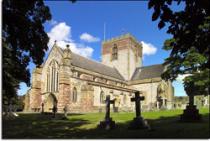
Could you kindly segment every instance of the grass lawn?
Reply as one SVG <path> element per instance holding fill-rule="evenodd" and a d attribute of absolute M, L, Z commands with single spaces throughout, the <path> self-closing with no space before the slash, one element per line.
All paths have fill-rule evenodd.
<path fill-rule="evenodd" d="M 146 112 L 142 113 L 143 117 L 148 120 L 148 124 L 149 123 L 153 130 L 150 131 L 146 130 L 129 130 L 128 127 L 129 123 L 135 115 L 134 113 L 111 113 L 111 116 L 116 123 L 116 128 L 112 130 L 106 131 L 108 130 L 96 129 L 97 125 L 100 121 L 104 119 L 104 113 L 78 114 L 71 114 L 68 116 L 68 120 L 59 120 L 59 114 L 57 119 L 51 119 L 52 115 L 30 114 L 23 113 L 18 115 L 20 116 L 13 120 L 2 120 L 2 131 L 2 135 L 3 139 L 10 139 L 14 138 L 19 139 L 50 139 L 54 138 L 67 139 L 73 139 L 77 138 L 81 139 L 86 138 L 90 139 L 97 138 L 95 139 L 112 138 L 120 139 L 125 138 L 209 138 L 210 134 L 209 123 L 209 109 L 201 109 L 199 110 L 202 115 L 203 119 L 200 123 L 183 123 L 179 122 L 179 115 L 182 114 L 182 110 L 159 111 L 151 112 Z"/>

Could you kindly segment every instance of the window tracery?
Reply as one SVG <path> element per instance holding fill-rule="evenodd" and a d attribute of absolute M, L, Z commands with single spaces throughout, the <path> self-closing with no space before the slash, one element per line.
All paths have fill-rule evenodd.
<path fill-rule="evenodd" d="M 58 63 L 54 60 L 53 59 L 48 67 L 47 72 L 47 83 L 46 88 L 47 92 L 58 92 L 59 88 L 58 86 L 59 80 L 59 67 Z"/>

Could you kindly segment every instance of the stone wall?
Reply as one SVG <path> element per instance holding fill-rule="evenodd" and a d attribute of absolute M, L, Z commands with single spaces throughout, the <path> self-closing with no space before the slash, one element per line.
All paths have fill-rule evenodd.
<path fill-rule="evenodd" d="M 154 107 L 156 105 L 157 97 L 156 99 L 157 95 L 157 86 L 160 84 L 157 82 L 152 82 L 154 83 L 150 83 L 140 84 L 132 85 L 131 88 L 133 88 L 137 90 L 142 91 L 144 96 L 145 96 L 145 100 L 142 102 L 142 106 L 145 108 L 150 109 L 152 105 Z"/>
<path fill-rule="evenodd" d="M 29 111 L 39 111 L 41 107 L 41 100 L 42 102 L 41 95 L 41 78 L 42 68 L 38 68 L 34 69 L 34 70 L 32 74 L 32 86 L 29 92 L 30 97 L 29 100 L 30 104 L 29 104 L 30 106 Z"/>
<path fill-rule="evenodd" d="M 103 43 L 102 52 L 102 63 L 106 65 L 111 67 L 115 67 L 126 80 L 130 80 L 131 77 L 136 68 L 142 66 L 142 48 L 141 44 L 136 41 L 133 37 L 129 35 L 127 35 L 117 38 L 112 39 L 114 40 L 107 41 Z M 118 57 L 116 60 L 112 60 L 112 49 L 114 44 L 116 44 L 118 49 Z"/>
<path fill-rule="evenodd" d="M 41 86 L 41 93 L 43 93 L 47 92 L 47 85 L 46 87 L 47 83 L 47 74 L 46 76 L 48 69 L 48 68 L 51 62 L 54 61 L 55 61 L 59 64 L 61 64 L 62 59 L 62 55 L 57 46 L 53 46 L 53 48 L 52 48 L 46 61 L 44 62 L 42 71 L 41 80 L 42 85 Z"/>
<path fill-rule="evenodd" d="M 94 92 L 93 86 L 87 85 L 83 85 L 81 89 L 81 93 L 80 106 L 80 112 L 91 112 L 93 111 L 94 95 L 93 96 Z"/>
<path fill-rule="evenodd" d="M 159 81 L 152 82 L 152 79 L 150 83 L 143 83 L 139 84 L 131 85 L 132 86 L 130 87 L 143 92 L 143 96 L 145 96 L 145 100 L 142 103 L 143 107 L 147 108 L 148 109 L 153 108 L 151 107 L 156 108 L 157 106 L 157 89 L 159 84 L 161 83 L 165 83 L 167 85 L 166 96 L 167 101 L 166 105 L 167 107 L 165 108 L 170 109 L 174 108 L 173 107 L 173 99 L 174 95 L 173 91 L 173 87 L 171 83 L 172 82 L 166 82 L 162 80 L 158 82 Z"/>
<path fill-rule="evenodd" d="M 128 79 L 128 50 L 124 49 L 126 50 L 122 50 L 118 51 L 118 59 L 116 60 L 111 61 L 111 54 L 106 54 L 102 56 L 102 63 L 106 65 L 111 67 L 115 67 L 119 72 L 125 79 Z"/>

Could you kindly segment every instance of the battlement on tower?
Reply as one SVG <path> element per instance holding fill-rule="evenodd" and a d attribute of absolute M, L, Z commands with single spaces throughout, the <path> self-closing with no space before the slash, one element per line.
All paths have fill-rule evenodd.
<path fill-rule="evenodd" d="M 138 41 L 134 36 L 129 33 L 125 33 L 127 34 L 123 34 L 119 36 L 114 37 L 110 39 L 108 39 L 102 42 L 102 44 L 111 43 L 115 42 L 119 40 L 126 39 L 124 38 L 129 38 L 135 42 L 139 44 L 140 44 L 142 43 Z"/>

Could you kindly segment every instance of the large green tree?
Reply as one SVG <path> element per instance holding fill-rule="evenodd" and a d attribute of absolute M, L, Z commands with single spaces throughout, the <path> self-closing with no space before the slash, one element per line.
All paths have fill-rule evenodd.
<path fill-rule="evenodd" d="M 153 22 L 154 21 L 158 20 L 158 26 L 160 30 L 167 25 L 167 33 L 172 35 L 172 38 L 165 41 L 163 49 L 170 51 L 170 55 L 165 61 L 168 67 L 167 71 L 162 74 L 162 77 L 165 79 L 175 80 L 178 75 L 191 74 L 184 79 L 184 86 L 186 91 L 188 95 L 196 95 L 209 94 L 209 83 L 210 85 L 209 76 L 209 67 L 210 59 L 209 61 L 210 47 L 210 0 L 187 0 L 183 1 L 179 0 L 175 1 L 169 0 L 150 0 L 148 4 L 149 9 L 153 8 L 154 10 L 152 17 Z M 184 10 L 173 11 L 172 5 L 180 6 L 181 2 Z"/>
<path fill-rule="evenodd" d="M 20 82 L 25 82 L 29 87 L 30 83 L 30 73 L 27 67 L 30 61 L 33 61 L 36 65 L 40 65 L 43 61 L 44 55 L 48 48 L 47 44 L 48 44 L 49 39 L 47 35 L 44 30 L 43 23 L 51 19 L 50 9 L 44 4 L 43 0 L 3 0 L 3 10 L 2 8 L 3 15 L 3 28 L 2 32 L 3 62 L 3 101 L 10 100 L 16 96 L 17 91 Z"/>

